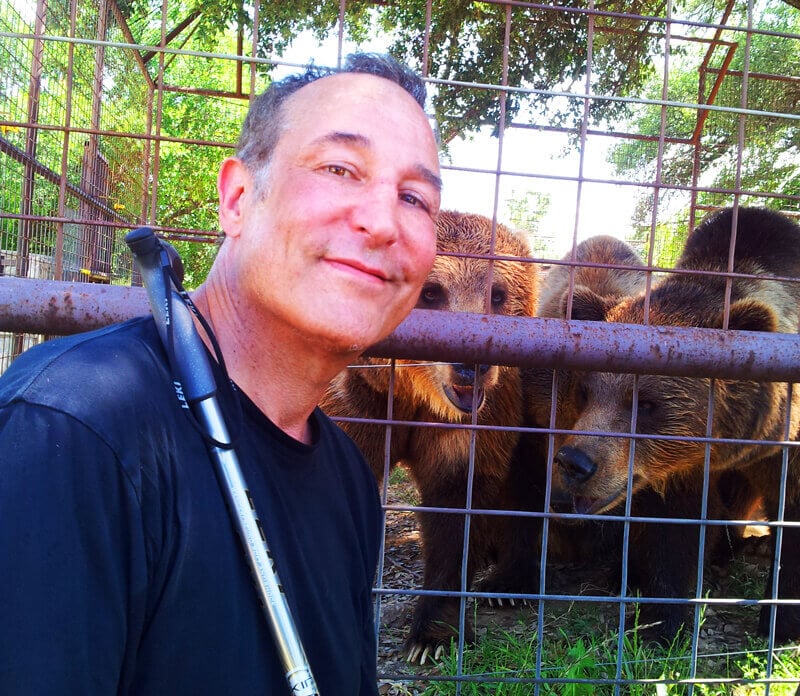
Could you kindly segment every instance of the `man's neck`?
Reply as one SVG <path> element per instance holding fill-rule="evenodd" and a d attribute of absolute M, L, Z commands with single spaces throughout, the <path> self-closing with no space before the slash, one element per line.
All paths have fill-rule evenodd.
<path fill-rule="evenodd" d="M 277 333 L 267 322 L 241 316 L 225 294 L 202 285 L 193 295 L 193 301 L 211 326 L 221 349 L 230 378 L 276 426 L 298 441 L 309 443 L 311 439 L 309 417 L 320 400 L 331 379 L 349 362 L 350 357 L 334 356 L 321 352 L 320 347 L 289 332 Z"/>

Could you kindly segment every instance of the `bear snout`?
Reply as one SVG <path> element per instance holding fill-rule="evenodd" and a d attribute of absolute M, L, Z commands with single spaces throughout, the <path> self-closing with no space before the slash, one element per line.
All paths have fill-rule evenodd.
<path fill-rule="evenodd" d="M 585 453 L 581 450 L 577 448 L 569 446 L 562 446 L 555 455 L 555 460 L 561 470 L 566 484 L 571 487 L 582 484 L 589 480 L 595 473 L 598 465 Z"/>

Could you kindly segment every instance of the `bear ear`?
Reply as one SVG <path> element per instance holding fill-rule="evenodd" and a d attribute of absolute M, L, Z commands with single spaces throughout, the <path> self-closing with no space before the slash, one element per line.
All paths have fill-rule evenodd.
<path fill-rule="evenodd" d="M 616 304 L 615 300 L 598 295 L 589 288 L 585 286 L 575 286 L 573 296 L 571 317 L 566 317 L 568 295 L 568 290 L 562 297 L 561 310 L 561 314 L 569 319 L 592 321 L 605 321 L 608 310 Z"/>
<path fill-rule="evenodd" d="M 736 301 L 731 305 L 728 328 L 734 330 L 774 332 L 778 330 L 778 322 L 776 314 L 771 307 L 760 301 L 751 299 Z M 723 315 L 719 315 L 719 325 L 721 328 Z"/>

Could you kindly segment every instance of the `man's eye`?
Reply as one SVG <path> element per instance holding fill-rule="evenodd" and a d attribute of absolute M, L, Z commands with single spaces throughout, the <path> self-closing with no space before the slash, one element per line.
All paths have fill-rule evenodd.
<path fill-rule="evenodd" d="M 339 165 L 327 165 L 325 170 L 335 175 L 344 177 L 349 175 L 349 170 L 343 166 Z"/>
<path fill-rule="evenodd" d="M 421 198 L 413 194 L 407 193 L 400 194 L 400 199 L 404 202 L 417 207 L 421 207 L 427 211 L 428 207 Z"/>

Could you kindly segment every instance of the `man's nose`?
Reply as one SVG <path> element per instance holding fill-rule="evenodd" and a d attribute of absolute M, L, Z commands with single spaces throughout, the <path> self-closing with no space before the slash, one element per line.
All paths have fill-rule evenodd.
<path fill-rule="evenodd" d="M 355 227 L 369 236 L 370 245 L 376 246 L 391 245 L 396 242 L 399 234 L 398 207 L 400 203 L 396 189 L 392 186 L 385 183 L 377 183 L 366 188 L 361 197 L 354 207 L 352 220 Z"/>

